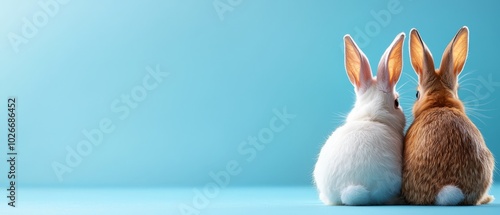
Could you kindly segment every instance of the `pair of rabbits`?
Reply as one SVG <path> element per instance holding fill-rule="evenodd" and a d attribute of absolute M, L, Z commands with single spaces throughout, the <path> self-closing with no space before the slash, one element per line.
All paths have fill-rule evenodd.
<path fill-rule="evenodd" d="M 433 57 L 416 29 L 411 29 L 409 43 L 411 64 L 418 76 L 418 89 L 413 109 L 414 121 L 404 135 L 405 117 L 398 101 L 398 93 L 394 90 L 402 72 L 402 52 L 405 33 L 399 34 L 384 53 L 378 66 L 376 78 L 372 77 L 369 61 L 349 35 L 344 36 L 345 48 L 345 67 L 350 81 L 354 86 L 357 98 L 354 107 L 347 117 L 345 124 L 335 130 L 320 151 L 313 175 L 322 202 L 327 205 L 353 205 L 398 204 L 404 203 L 422 205 L 474 205 L 490 203 L 494 198 L 487 193 L 492 183 L 494 164 L 494 158 L 488 149 L 480 132 L 466 115 L 463 104 L 459 99 L 457 78 L 463 68 L 468 52 L 468 27 L 462 27 L 444 51 L 439 69 L 435 69 Z"/>

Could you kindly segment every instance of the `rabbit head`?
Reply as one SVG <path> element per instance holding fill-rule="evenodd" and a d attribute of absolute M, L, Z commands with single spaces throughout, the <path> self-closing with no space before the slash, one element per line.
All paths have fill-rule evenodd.
<path fill-rule="evenodd" d="M 458 96 L 458 76 L 461 72 L 464 66 L 467 57 L 468 49 L 468 38 L 469 32 L 467 27 L 462 27 L 448 45 L 444 51 L 439 69 L 434 68 L 434 61 L 431 53 L 420 36 L 416 29 L 412 29 L 410 33 L 410 56 L 412 65 L 418 76 L 418 87 L 416 96 L 417 98 L 413 108 L 413 114 L 416 119 L 423 111 L 435 107 L 447 107 L 454 108 L 465 114 L 464 107 Z"/>
<path fill-rule="evenodd" d="M 399 96 L 396 91 L 395 87 L 400 77 L 402 69 L 402 51 L 405 34 L 399 33 L 380 59 L 376 77 L 372 77 L 370 65 L 367 58 L 349 35 L 344 36 L 345 50 L 345 68 L 350 81 L 353 85 L 356 93 L 356 101 L 353 109 L 349 114 L 346 121 L 368 120 L 382 123 L 402 132 L 405 125 L 405 117 L 399 102 Z"/>

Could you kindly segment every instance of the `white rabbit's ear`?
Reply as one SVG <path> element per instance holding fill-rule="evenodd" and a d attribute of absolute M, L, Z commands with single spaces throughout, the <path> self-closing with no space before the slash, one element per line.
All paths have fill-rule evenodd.
<path fill-rule="evenodd" d="M 404 33 L 399 33 L 389 47 L 387 48 L 385 52 L 381 58 L 378 68 L 377 75 L 377 82 L 380 89 L 385 92 L 392 92 L 394 88 L 400 77 L 402 69 L 403 64 L 402 60 L 403 54 L 402 52 L 405 35 Z"/>
<path fill-rule="evenodd" d="M 468 47 L 469 33 L 468 28 L 464 25 L 458 32 L 452 40 L 448 45 L 443 54 L 439 72 L 440 71 L 441 75 L 445 81 L 452 85 L 456 82 L 456 78 L 461 72 L 464 66 L 468 53 Z"/>
<path fill-rule="evenodd" d="M 359 48 L 353 40 L 350 35 L 344 36 L 345 50 L 345 68 L 350 81 L 354 86 L 357 92 L 361 93 L 365 91 L 370 87 L 373 82 L 373 79 L 371 71 L 369 62 L 365 55 Z"/>
<path fill-rule="evenodd" d="M 410 30 L 410 36 L 409 40 L 410 46 L 409 50 L 411 63 L 415 71 L 419 77 L 420 82 L 427 80 L 427 77 L 435 77 L 435 70 L 433 58 L 431 53 L 415 28 Z"/>

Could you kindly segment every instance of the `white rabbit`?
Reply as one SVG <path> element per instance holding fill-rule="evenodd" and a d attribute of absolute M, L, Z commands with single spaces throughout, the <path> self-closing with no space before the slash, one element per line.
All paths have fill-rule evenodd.
<path fill-rule="evenodd" d="M 327 205 L 362 205 L 387 204 L 398 200 L 401 191 L 402 169 L 402 159 L 405 121 L 405 117 L 398 101 L 398 94 L 395 90 L 395 86 L 400 77 L 402 68 L 402 49 L 405 35 L 401 32 L 386 50 L 380 61 L 376 78 L 372 77 L 369 61 L 349 35 L 344 36 L 345 48 L 345 67 L 350 81 L 354 86 L 356 93 L 356 101 L 354 107 L 347 117 L 345 124 L 335 130 L 328 139 L 320 151 L 313 175 L 319 194 L 320 200 Z"/>

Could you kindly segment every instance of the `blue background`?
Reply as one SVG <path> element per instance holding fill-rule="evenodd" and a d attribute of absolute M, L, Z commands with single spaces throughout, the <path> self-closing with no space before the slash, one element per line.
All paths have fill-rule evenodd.
<path fill-rule="evenodd" d="M 312 186 L 311 173 L 319 150 L 330 133 L 341 124 L 354 102 L 353 88 L 346 76 L 343 61 L 342 36 L 352 34 L 375 68 L 383 52 L 398 33 L 417 27 L 438 63 L 445 47 L 461 26 L 467 25 L 471 31 L 469 57 L 462 74 L 460 97 L 468 102 L 468 114 L 482 132 L 489 148 L 497 157 L 500 153 L 498 128 L 500 76 L 497 72 L 500 42 L 497 38 L 500 3 L 492 1 L 476 1 L 465 6 L 466 1 L 421 1 L 399 0 L 398 13 L 389 13 L 388 1 L 286 1 L 244 0 L 219 17 L 211 0 L 127 1 L 70 1 L 62 6 L 33 37 L 15 51 L 8 37 L 10 33 L 22 35 L 23 17 L 33 21 L 33 16 L 43 10 L 37 3 L 49 0 L 34 1 L 2 1 L 0 8 L 0 97 L 4 108 L 8 96 L 16 96 L 18 100 L 18 162 L 19 186 L 45 187 L 130 186 L 202 186 L 212 181 L 209 173 L 222 171 L 232 159 L 240 164 L 241 172 L 231 177 L 230 186 Z M 81 131 L 98 128 L 100 120 L 111 119 L 116 130 L 104 136 L 102 143 L 59 181 L 52 167 L 53 162 L 65 163 L 66 147 L 74 148 L 85 137 Z M 111 104 L 123 94 L 130 94 L 148 74 L 146 67 L 157 67 L 170 75 L 155 89 L 147 92 L 147 97 L 121 121 L 120 114 L 110 108 Z M 268 127 L 275 114 L 273 110 L 281 110 L 285 107 L 288 113 L 296 115 L 251 161 L 247 161 L 248 155 L 237 152 L 240 144 Z M 398 85 L 402 104 L 409 121 L 416 88 L 415 74 L 410 64 L 406 39 L 404 47 L 404 64 L 403 75 Z M 391 18 L 381 23 L 371 12 L 379 13 L 388 12 Z M 6 122 L 6 108 L 3 109 L 0 122 Z M 4 159 L 7 146 L 5 142 L 0 150 Z M 0 165 L 0 172 L 7 172 L 7 163 Z M 1 185 L 7 183 L 6 177 L 0 176 Z M 5 137 L 7 132 L 2 128 L 0 136 Z"/>

